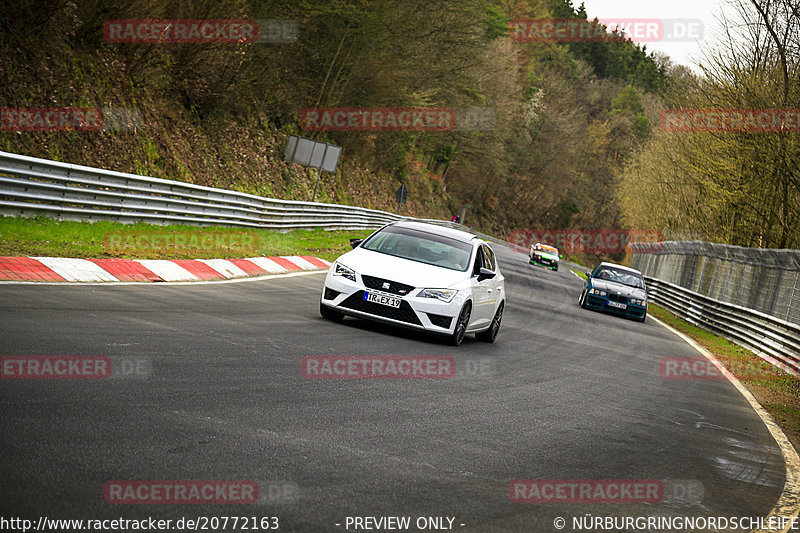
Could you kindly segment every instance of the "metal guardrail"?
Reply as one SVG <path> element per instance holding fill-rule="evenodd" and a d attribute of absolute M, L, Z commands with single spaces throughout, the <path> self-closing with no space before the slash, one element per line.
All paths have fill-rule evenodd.
<path fill-rule="evenodd" d="M 0 151 L 0 215 L 20 216 L 43 215 L 66 220 L 112 220 L 126 223 L 143 222 L 163 225 L 174 224 L 231 226 L 283 230 L 321 228 L 332 230 L 352 230 L 373 229 L 397 220 L 415 220 L 471 232 L 488 241 L 504 245 L 508 244 L 464 225 L 442 220 L 415 218 L 367 208 L 325 203 L 282 200 L 222 189 L 41 159 Z"/>
<path fill-rule="evenodd" d="M 651 301 L 666 308 L 679 317 L 688 322 L 718 334 L 751 351 L 773 364 L 796 376 L 800 376 L 800 326 L 755 310 L 723 302 L 668 282 L 645 276 L 649 291 L 648 296 Z"/>
<path fill-rule="evenodd" d="M 764 359 L 795 375 L 800 375 L 800 251 L 746 248 L 698 241 L 676 241 L 651 244 L 630 244 L 634 252 L 632 266 L 642 272 L 650 287 L 650 299 L 686 321 L 720 335 L 752 351 Z"/>
<path fill-rule="evenodd" d="M 634 254 L 632 266 L 644 274 L 697 292 L 716 300 L 759 311 L 790 322 L 800 324 L 800 250 L 783 250 L 750 248 L 698 241 L 673 241 L 654 244 L 630 243 Z"/>
<path fill-rule="evenodd" d="M 35 158 L 0 151 L 0 215 L 43 215 L 66 220 L 112 220 L 122 222 L 145 222 L 160 224 L 216 225 L 285 230 L 308 228 L 351 230 L 376 228 L 395 220 L 419 220 L 462 229 L 467 227 L 447 221 L 411 218 L 383 211 L 327 203 L 281 200 L 222 189 Z"/>

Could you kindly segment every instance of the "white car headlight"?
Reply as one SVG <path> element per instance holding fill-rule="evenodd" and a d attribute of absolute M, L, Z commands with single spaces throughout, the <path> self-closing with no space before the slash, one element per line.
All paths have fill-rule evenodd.
<path fill-rule="evenodd" d="M 345 266 L 338 262 L 334 264 L 333 276 L 341 276 L 351 280 L 355 282 L 356 280 L 355 271 Z"/>
<path fill-rule="evenodd" d="M 454 298 L 458 291 L 453 289 L 440 289 L 426 288 L 421 291 L 418 295 L 418 297 L 425 298 L 433 298 L 438 299 L 444 302 L 448 303 Z"/>

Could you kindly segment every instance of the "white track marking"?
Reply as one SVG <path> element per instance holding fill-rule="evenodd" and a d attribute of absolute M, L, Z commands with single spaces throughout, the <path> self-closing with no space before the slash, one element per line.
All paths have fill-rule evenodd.
<path fill-rule="evenodd" d="M 248 258 L 247 260 L 255 264 L 267 272 L 275 274 L 288 272 L 288 270 L 282 266 L 270 259 L 266 257 L 256 257 L 254 258 Z"/>
<path fill-rule="evenodd" d="M 230 261 L 223 259 L 201 259 L 201 261 L 228 279 L 238 277 L 244 277 L 249 275 L 247 273 Z"/>
<path fill-rule="evenodd" d="M 293 263 L 299 267 L 303 270 L 316 270 L 320 268 L 301 257 L 297 256 L 280 256 L 283 258 L 288 260 Z"/>
<path fill-rule="evenodd" d="M 161 278 L 166 281 L 186 281 L 197 280 L 197 277 L 175 263 L 168 260 L 137 260 L 137 262 Z"/>
<path fill-rule="evenodd" d="M 116 277 L 112 275 L 93 262 L 84 259 L 66 258 L 42 257 L 32 257 L 61 276 L 68 281 L 85 282 L 96 282 L 100 281 L 107 282 L 115 282 L 119 281 Z"/>

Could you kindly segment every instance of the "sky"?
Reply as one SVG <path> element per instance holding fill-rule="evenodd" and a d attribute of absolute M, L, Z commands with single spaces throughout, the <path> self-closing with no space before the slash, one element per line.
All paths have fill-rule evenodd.
<path fill-rule="evenodd" d="M 668 54 L 673 62 L 683 64 L 698 72 L 697 63 L 703 59 L 702 50 L 712 46 L 720 41 L 721 24 L 718 19 L 723 10 L 731 17 L 735 14 L 735 9 L 724 0 L 670 0 L 662 1 L 644 0 L 573 0 L 573 5 L 578 6 L 584 2 L 589 19 L 610 19 L 633 19 L 644 23 L 658 19 L 662 22 L 655 37 L 639 42 L 646 45 L 648 51 L 659 51 Z M 647 35 L 647 29 L 640 23 L 641 35 Z M 673 42 L 669 42 L 661 37 L 672 38 Z"/>

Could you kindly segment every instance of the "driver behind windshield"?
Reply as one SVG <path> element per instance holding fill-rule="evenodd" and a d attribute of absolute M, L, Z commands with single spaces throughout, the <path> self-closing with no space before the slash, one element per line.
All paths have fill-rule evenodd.
<path fill-rule="evenodd" d="M 637 276 L 630 274 L 608 269 L 602 269 L 596 276 L 598 279 L 610 281 L 637 288 L 644 288 L 643 280 Z"/>
<path fill-rule="evenodd" d="M 448 259 L 453 268 L 460 270 L 464 270 L 466 266 L 469 256 L 462 251 L 454 247 L 449 249 L 448 255 Z"/>
<path fill-rule="evenodd" d="M 395 249 L 397 255 L 401 257 L 408 258 L 416 258 L 417 256 L 414 245 L 406 239 L 401 239 L 397 245 Z"/>

